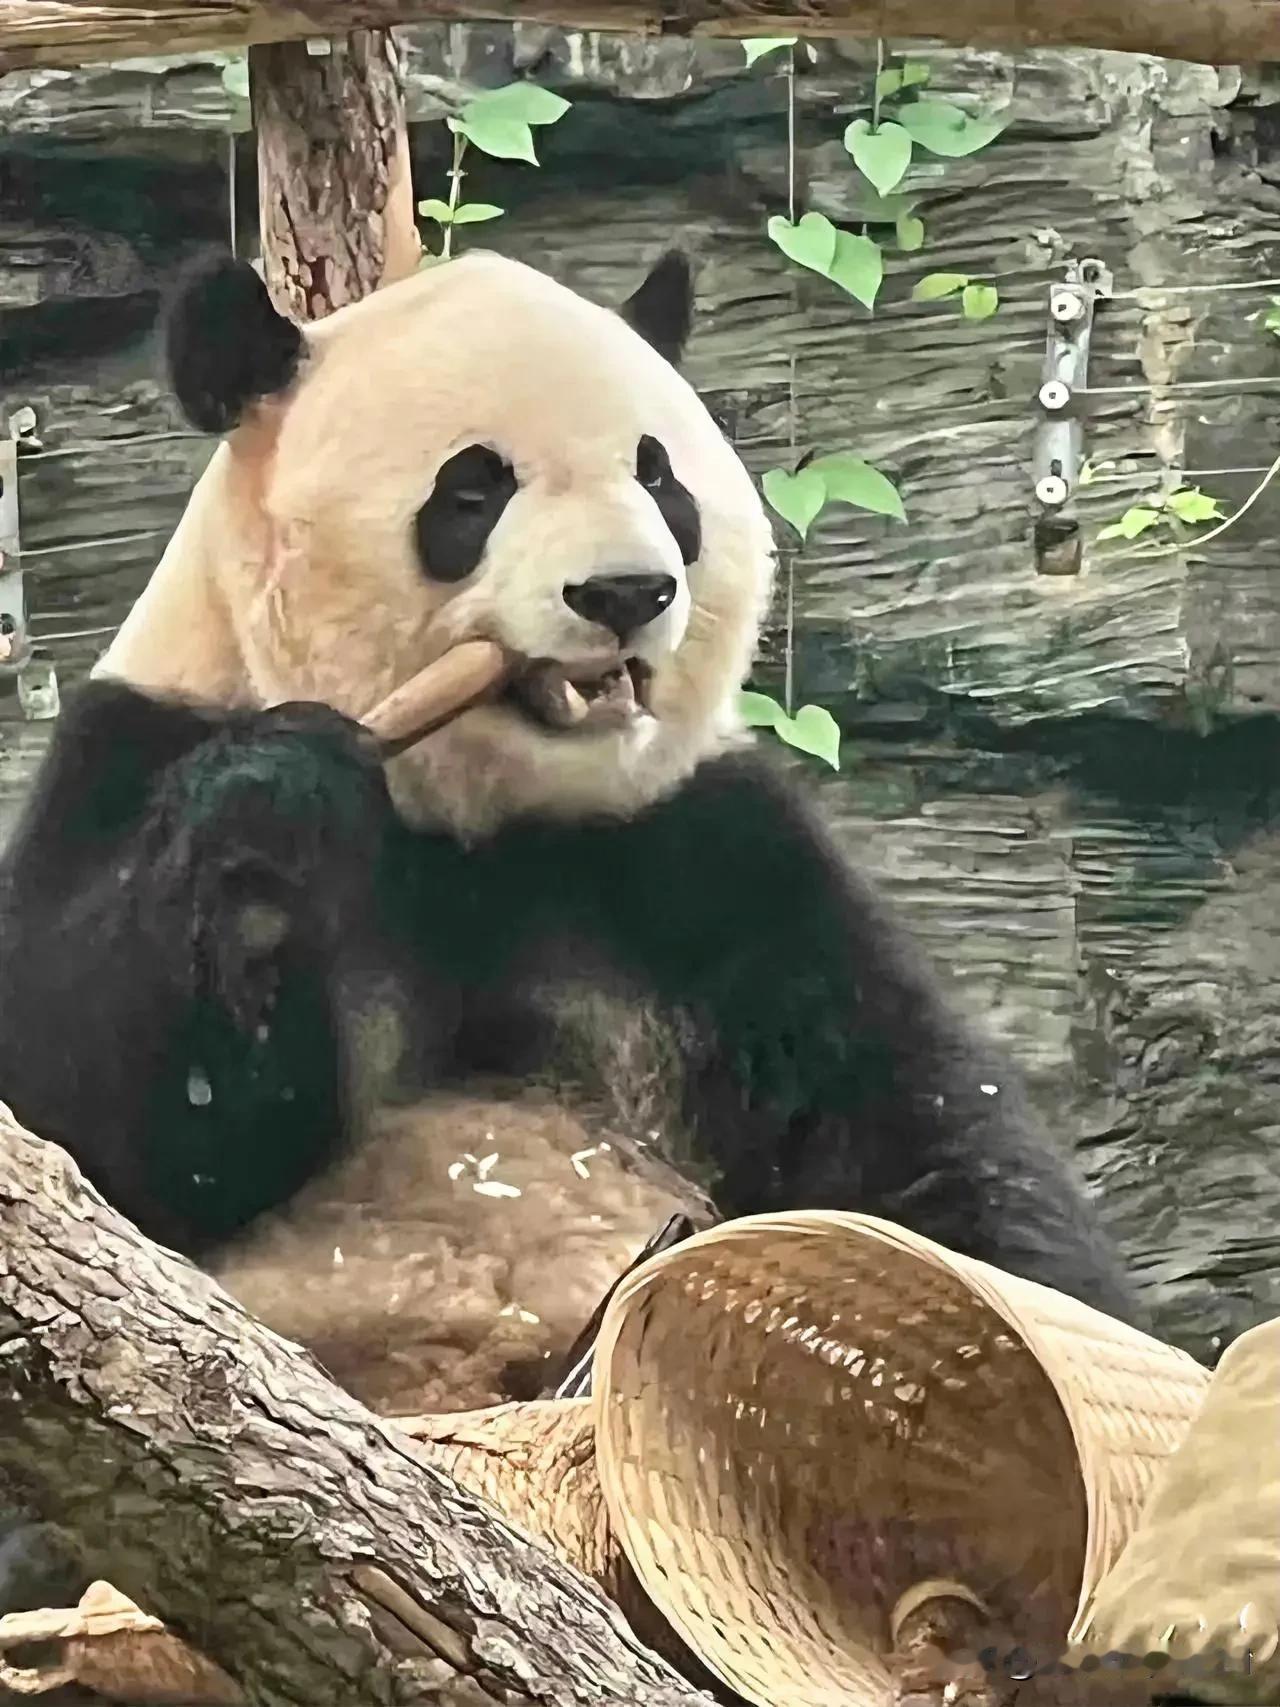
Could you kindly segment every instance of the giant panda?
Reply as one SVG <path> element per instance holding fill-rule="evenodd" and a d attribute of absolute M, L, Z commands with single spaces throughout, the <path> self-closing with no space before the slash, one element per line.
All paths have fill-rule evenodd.
<path fill-rule="evenodd" d="M 863 1209 L 1131 1319 L 1135 1300 L 1080 1183 L 1034 1122 L 1010 1064 L 958 1019 L 910 942 L 790 784 L 749 744 L 735 709 L 771 589 L 772 530 L 744 465 L 678 368 L 693 316 L 690 266 L 669 253 L 615 312 L 512 260 L 475 252 L 384 289 L 303 330 L 278 314 L 251 265 L 216 257 L 182 284 L 168 326 L 171 383 L 194 426 L 224 435 L 147 587 L 85 687 L 68 704 L 0 871 L 0 1093 L 29 1129 L 68 1148 L 100 1191 L 145 1232 L 205 1264 L 275 1328 L 306 1343 L 359 1395 L 391 1412 L 537 1392 L 603 1289 L 667 1219 L 806 1208 Z M 388 759 L 365 740 L 360 718 L 425 663 L 475 636 L 494 638 L 523 662 L 499 690 Z"/>

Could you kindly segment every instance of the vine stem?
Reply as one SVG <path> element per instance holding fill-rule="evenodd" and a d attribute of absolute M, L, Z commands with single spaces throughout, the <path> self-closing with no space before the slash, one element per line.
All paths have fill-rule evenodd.
<path fill-rule="evenodd" d="M 1277 456 L 1261 480 L 1236 512 L 1212 530 L 1189 541 L 1169 546 L 1140 548 L 1133 556 L 1147 558 L 1176 555 L 1193 548 L 1198 549 L 1221 537 L 1250 511 L 1280 473 L 1280 456 Z"/>
<path fill-rule="evenodd" d="M 796 186 L 795 59 L 796 49 L 794 44 L 787 50 L 786 69 L 787 121 L 787 161 L 788 221 L 793 227 L 796 222 Z"/>
<path fill-rule="evenodd" d="M 451 220 L 444 226 L 441 253 L 443 259 L 449 259 L 452 253 L 453 217 L 459 202 L 463 175 L 462 165 L 467 143 L 460 131 L 454 130 L 453 135 L 453 157 L 449 172 L 450 186 L 448 205 Z"/>
<path fill-rule="evenodd" d="M 876 37 L 876 69 L 873 89 L 871 130 L 873 134 L 878 131 L 881 120 L 881 77 L 884 69 L 885 49 L 884 37 Z M 870 233 L 868 221 L 862 223 L 862 235 L 867 238 Z"/>
<path fill-rule="evenodd" d="M 794 716 L 794 614 L 795 550 L 789 548 L 786 559 L 786 617 L 784 673 L 784 710 L 788 718 Z M 787 135 L 788 218 L 793 227 L 796 221 L 796 201 L 795 44 L 787 52 Z M 794 471 L 796 461 L 796 357 L 793 349 L 789 356 L 788 410 L 789 464 Z"/>
<path fill-rule="evenodd" d="M 872 115 L 872 131 L 878 130 L 881 118 L 881 78 L 884 70 L 885 50 L 884 38 L 876 37 L 876 74 L 873 92 Z"/>

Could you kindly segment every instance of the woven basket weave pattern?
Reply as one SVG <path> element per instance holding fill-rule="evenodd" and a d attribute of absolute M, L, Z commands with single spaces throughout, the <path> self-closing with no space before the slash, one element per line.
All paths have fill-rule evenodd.
<path fill-rule="evenodd" d="M 1131 1529 L 1156 1464 L 1180 1442 L 1208 1377 L 1190 1359 L 1056 1294 L 963 1259 L 868 1217 L 819 1214 L 750 1219 L 713 1229 L 649 1264 L 622 1287 L 604 1322 L 597 1360 L 598 1457 L 607 1503 L 623 1544 L 648 1594 L 725 1681 L 752 1701 L 802 1707 L 889 1699 L 890 1616 L 899 1597 L 923 1579 L 945 1577 L 967 1586 L 1032 1652 L 1060 1653 L 1082 1594 Z"/>

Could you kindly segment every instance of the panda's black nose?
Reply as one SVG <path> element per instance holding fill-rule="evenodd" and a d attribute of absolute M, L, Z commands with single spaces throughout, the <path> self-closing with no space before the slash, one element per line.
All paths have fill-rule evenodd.
<path fill-rule="evenodd" d="M 677 589 L 676 579 L 670 575 L 658 573 L 596 575 L 580 583 L 565 585 L 563 596 L 569 608 L 586 620 L 608 629 L 621 641 L 657 618 L 673 602 Z"/>

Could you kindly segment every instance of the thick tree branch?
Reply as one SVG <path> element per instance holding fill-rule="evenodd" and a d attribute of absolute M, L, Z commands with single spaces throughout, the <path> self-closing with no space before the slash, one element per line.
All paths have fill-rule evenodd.
<path fill-rule="evenodd" d="M 421 252 L 415 221 L 403 94 L 395 46 L 390 31 L 359 31 L 333 42 L 328 53 L 312 55 L 302 42 L 279 43 L 250 49 L 250 78 L 257 143 L 261 234 L 266 283 L 279 310 L 303 322 L 318 318 L 414 271 Z"/>
<path fill-rule="evenodd" d="M 89 61 L 346 34 L 353 29 L 424 21 L 521 20 L 581 29 L 743 36 L 798 32 L 808 36 L 933 37 L 980 46 L 1079 46 L 1149 53 L 1171 58 L 1225 64 L 1280 59 L 1280 0 L 940 0 L 121 0 L 120 5 L 83 0 L 6 0 L 0 11 L 0 70 L 31 65 L 70 65 Z"/>
<path fill-rule="evenodd" d="M 230 1674 L 259 1707 L 487 1701 L 670 1707 L 705 1699 L 640 1646 L 595 1587 L 510 1530 L 440 1474 L 416 1461 L 388 1428 L 331 1384 L 309 1356 L 271 1335 L 194 1267 L 145 1241 L 88 1186 L 65 1153 L 30 1136 L 0 1106 L 0 1481 L 15 1487 L 44 1518 L 64 1524 L 84 1540 L 90 1565 Z"/>

